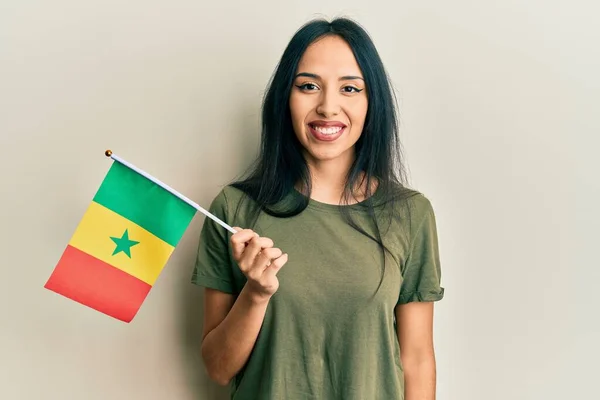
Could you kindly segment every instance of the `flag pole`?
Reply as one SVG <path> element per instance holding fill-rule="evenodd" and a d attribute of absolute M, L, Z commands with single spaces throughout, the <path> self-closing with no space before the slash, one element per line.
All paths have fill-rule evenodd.
<path fill-rule="evenodd" d="M 116 161 L 133 170 L 173 194 L 194 208 L 213 220 L 233 234 L 237 233 L 233 228 L 211 213 L 196 203 L 161 181 L 116 155 L 109 149 L 104 152 L 106 156 Z"/>

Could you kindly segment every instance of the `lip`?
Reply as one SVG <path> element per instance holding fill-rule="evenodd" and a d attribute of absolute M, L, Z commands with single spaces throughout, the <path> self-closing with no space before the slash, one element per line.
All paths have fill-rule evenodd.
<path fill-rule="evenodd" d="M 343 123 L 338 121 L 332 121 L 316 120 L 308 123 L 309 127 L 311 125 L 319 127 L 339 127 L 344 128 L 347 126 Z"/>
<path fill-rule="evenodd" d="M 340 137 L 344 132 L 347 126 L 339 121 L 330 121 L 316 120 L 308 123 L 308 129 L 312 136 L 319 141 L 328 142 L 334 141 Z M 341 128 L 337 133 L 328 135 L 318 132 L 314 127 L 328 128 L 337 127 Z"/>

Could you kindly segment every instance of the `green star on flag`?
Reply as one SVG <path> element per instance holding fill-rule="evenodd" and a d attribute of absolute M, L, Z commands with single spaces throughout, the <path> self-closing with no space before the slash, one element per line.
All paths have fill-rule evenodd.
<path fill-rule="evenodd" d="M 114 256 L 120 252 L 124 252 L 131 259 L 131 247 L 140 243 L 129 239 L 128 230 L 127 228 L 120 238 L 111 236 L 111 238 L 116 245 L 116 247 L 112 255 Z"/>

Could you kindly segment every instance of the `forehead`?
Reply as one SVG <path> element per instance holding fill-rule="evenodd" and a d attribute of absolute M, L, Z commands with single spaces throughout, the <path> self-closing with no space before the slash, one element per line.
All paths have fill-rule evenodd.
<path fill-rule="evenodd" d="M 335 36 L 327 36 L 311 44 L 304 53 L 298 65 L 298 72 L 305 72 L 314 73 L 324 77 L 329 76 L 336 77 L 348 75 L 362 76 L 360 68 L 349 45 L 342 38 Z"/>

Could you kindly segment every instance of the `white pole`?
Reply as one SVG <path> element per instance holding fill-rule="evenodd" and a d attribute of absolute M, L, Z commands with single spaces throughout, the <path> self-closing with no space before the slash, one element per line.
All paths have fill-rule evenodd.
<path fill-rule="evenodd" d="M 185 196 L 161 181 L 135 166 L 116 155 L 110 150 L 106 150 L 105 155 L 135 171 L 163 188 L 187 203 L 191 206 L 216 222 L 225 228 L 232 233 L 237 233 L 234 229 L 214 215 L 206 210 L 202 207 Z"/>

